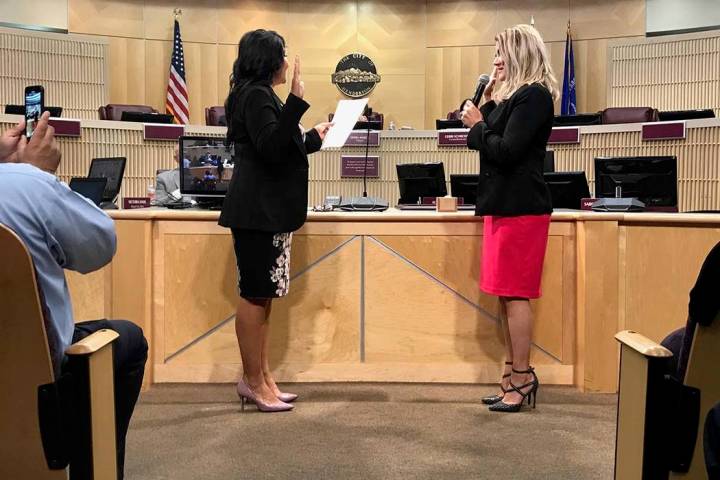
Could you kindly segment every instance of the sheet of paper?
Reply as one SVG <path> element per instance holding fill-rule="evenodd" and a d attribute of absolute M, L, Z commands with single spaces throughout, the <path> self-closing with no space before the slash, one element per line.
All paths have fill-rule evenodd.
<path fill-rule="evenodd" d="M 332 121 L 334 125 L 327 133 L 323 142 L 322 149 L 333 148 L 340 148 L 344 145 L 368 102 L 368 98 L 353 100 L 341 100 L 339 101 Z"/>

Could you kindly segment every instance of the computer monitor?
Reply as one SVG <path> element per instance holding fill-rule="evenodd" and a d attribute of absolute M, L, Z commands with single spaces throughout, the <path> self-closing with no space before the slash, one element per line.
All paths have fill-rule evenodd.
<path fill-rule="evenodd" d="M 423 197 L 441 197 L 447 195 L 447 189 L 445 177 L 444 166 L 442 162 L 436 163 L 424 163 L 400 164 L 396 165 L 400 194 L 399 204 L 416 204 L 421 202 Z"/>
<path fill-rule="evenodd" d="M 544 163 L 543 168 L 543 172 L 554 172 L 555 170 L 554 151 L 548 149 L 545 153 Z"/>
<path fill-rule="evenodd" d="M 551 195 L 553 208 L 577 209 L 581 209 L 581 199 L 590 197 L 589 189 L 585 173 L 584 171 L 573 171 L 569 172 L 548 172 L 544 173 L 544 179 L 549 188 Z"/>
<path fill-rule="evenodd" d="M 232 146 L 226 146 L 224 137 L 181 136 L 179 140 L 179 149 L 181 165 L 180 172 L 180 190 L 182 195 L 201 197 L 225 197 L 234 169 L 233 150 Z"/>
<path fill-rule="evenodd" d="M 461 198 L 463 202 L 463 205 L 475 205 L 478 193 L 479 175 L 477 174 L 450 174 L 451 195 L 454 197 Z"/>
<path fill-rule="evenodd" d="M 17 105 L 7 104 L 4 109 L 4 113 L 7 114 L 25 115 L 25 105 Z M 48 106 L 44 106 L 43 111 L 50 111 L 50 117 L 61 117 L 62 113 L 62 107 Z"/>
<path fill-rule="evenodd" d="M 637 198 L 648 207 L 660 206 L 667 207 L 677 207 L 677 160 L 675 156 L 638 156 L 634 157 L 595 157 L 595 198 Z"/>
<path fill-rule="evenodd" d="M 126 157 L 114 157 L 110 158 L 96 158 L 92 159 L 88 175 L 89 178 L 104 178 L 108 180 L 102 198 L 103 202 L 113 202 L 118 195 L 120 190 L 124 173 L 126 162 Z"/>
<path fill-rule="evenodd" d="M 460 129 L 465 128 L 461 120 L 457 119 L 436 119 L 436 130 L 453 129 Z"/>
<path fill-rule="evenodd" d="M 173 124 L 174 119 L 173 115 L 169 114 L 143 112 L 123 111 L 121 115 L 121 121 L 148 123 Z"/>
<path fill-rule="evenodd" d="M 105 190 L 107 182 L 107 178 L 82 178 L 76 177 L 71 179 L 69 185 L 70 189 L 91 200 L 96 205 L 100 205 L 103 199 L 103 194 Z"/>

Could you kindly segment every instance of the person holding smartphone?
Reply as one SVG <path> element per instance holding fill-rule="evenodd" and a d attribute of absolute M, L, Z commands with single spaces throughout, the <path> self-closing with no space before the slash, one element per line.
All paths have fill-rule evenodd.
<path fill-rule="evenodd" d="M 113 358 L 118 479 L 123 479 L 125 441 L 131 417 L 141 388 L 147 354 L 147 344 L 141 328 L 131 322 L 123 320 L 98 320 L 75 323 L 71 301 L 64 273 L 65 269 L 86 273 L 99 269 L 111 261 L 116 249 L 116 234 L 113 220 L 89 200 L 73 191 L 55 176 L 61 158 L 53 127 L 48 124 L 49 112 L 45 112 L 39 118 L 28 141 L 25 120 L 0 136 L 0 223 L 12 229 L 23 241 L 32 257 L 42 301 L 49 349 L 56 379 L 67 375 L 73 388 L 69 398 L 63 398 L 61 403 L 72 407 L 77 403 L 72 400 L 76 395 L 87 395 L 87 388 L 64 354 L 68 346 L 101 329 L 112 329 L 120 335 L 113 345 Z M 70 436 L 70 479 L 92 478 L 92 459 L 88 456 L 89 418 L 86 411 L 65 412 L 73 426 Z M 22 368 L 22 365 L 12 365 L 8 368 Z"/>
<path fill-rule="evenodd" d="M 25 126 L 26 124 L 25 134 L 28 139 L 31 138 L 44 109 L 44 88 L 39 85 L 34 86 L 29 86 L 25 88 Z"/>
<path fill-rule="evenodd" d="M 236 387 L 244 406 L 245 399 L 253 401 L 261 411 L 273 412 L 290 410 L 297 395 L 280 391 L 271 374 L 268 359 L 268 323 L 273 299 L 287 295 L 289 288 L 290 251 L 293 231 L 301 227 L 306 220 L 308 197 L 308 155 L 320 149 L 323 139 L 331 124 L 323 122 L 306 132 L 298 123 L 309 105 L 305 100 L 299 57 L 295 58 L 290 93 L 284 103 L 272 88 L 286 82 L 288 64 L 284 38 L 277 33 L 260 29 L 245 33 L 239 42 L 238 56 L 234 63 L 229 93 L 225 105 L 228 124 L 227 142 L 234 145 L 234 169 L 219 221 L 220 225 L 231 228 L 237 262 L 239 296 L 236 313 L 236 332 L 242 360 L 243 374 Z"/>

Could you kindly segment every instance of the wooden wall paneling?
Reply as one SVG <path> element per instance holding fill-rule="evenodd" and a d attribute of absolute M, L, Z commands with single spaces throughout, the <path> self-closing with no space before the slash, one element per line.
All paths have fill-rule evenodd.
<path fill-rule="evenodd" d="M 614 221 L 587 221 L 578 223 L 578 288 L 578 353 L 575 365 L 581 365 L 575 380 L 576 385 L 584 391 L 593 392 L 615 392 L 617 387 L 618 369 L 618 347 L 614 339 L 618 326 L 618 250 L 618 223 Z"/>
<path fill-rule="evenodd" d="M 498 15 L 497 8 L 499 1 L 482 0 L 478 1 L 462 0 L 450 2 L 446 0 L 427 0 L 427 47 L 467 46 L 472 45 L 494 45 L 494 37 L 498 30 Z"/>
<path fill-rule="evenodd" d="M 144 37 L 143 20 L 144 0 L 68 0 L 69 22 L 69 32 L 109 36 L 113 36 L 140 39 Z"/>
<path fill-rule="evenodd" d="M 555 111 L 556 115 L 560 113 L 563 82 L 564 68 L 565 46 L 565 41 L 561 42 L 557 42 L 545 43 L 546 49 L 549 56 L 552 69 L 556 79 L 559 96 L 554 103 Z M 576 80 L 578 75 L 576 72 Z"/>
<path fill-rule="evenodd" d="M 233 64 L 237 56 L 237 45 L 223 45 L 218 45 L 217 60 L 217 99 L 213 105 L 224 105 L 227 96 L 229 92 L 229 80 L 232 73 Z M 213 106 L 211 105 L 205 105 L 202 107 Z M 204 111 L 203 113 L 203 125 L 204 123 Z"/>
<path fill-rule="evenodd" d="M 117 249 L 112 265 L 112 307 L 110 318 L 129 320 L 142 328 L 149 345 L 148 357 L 143 384 L 146 386 L 153 383 L 153 371 L 152 366 L 154 361 L 153 348 L 152 285 L 152 227 L 152 223 L 145 221 L 123 220 L 116 220 L 117 244 Z"/>
<path fill-rule="evenodd" d="M 607 39 L 596 39 L 588 40 L 573 41 L 577 90 L 576 91 L 578 112 L 597 112 L 608 107 L 607 90 L 608 73 L 607 68 Z M 560 88 L 562 88 L 563 68 L 561 66 L 558 79 Z"/>
<path fill-rule="evenodd" d="M 182 42 L 218 43 L 218 0 L 154 0 L 150 2 L 145 2 L 144 9 L 144 39 L 173 41 L 174 26 L 173 9 L 178 8 L 182 9 L 182 14 L 179 18 Z"/>
<path fill-rule="evenodd" d="M 218 80 L 220 76 L 218 70 L 218 45 L 202 43 L 185 43 L 185 51 L 186 82 L 189 90 L 190 114 L 191 124 L 205 124 L 204 108 L 208 106 L 217 105 L 219 95 L 218 86 Z"/>
<path fill-rule="evenodd" d="M 152 40 L 145 40 L 145 67 L 146 71 L 145 84 L 145 104 L 153 107 L 161 113 L 165 113 L 165 103 L 167 91 L 167 84 L 169 72 L 170 60 L 172 52 L 172 42 L 168 41 Z M 184 42 L 184 47 L 186 51 L 193 48 L 189 43 Z M 195 119 L 191 117 L 191 123 L 197 123 Z M 190 98 L 191 104 L 194 100 Z"/>
<path fill-rule="evenodd" d="M 109 37 L 109 53 L 108 62 L 109 74 L 107 79 L 109 90 L 108 103 L 133 104 L 145 104 L 146 92 L 146 80 L 145 41 L 140 39 L 117 37 Z"/>
<path fill-rule="evenodd" d="M 404 126 L 410 126 L 415 129 L 423 129 L 425 125 L 424 110 L 425 75 L 383 75 L 382 80 L 369 95 L 369 105 L 376 111 L 384 114 L 384 128 L 388 130 L 391 120 L 398 129 Z"/>
<path fill-rule="evenodd" d="M 626 261 L 626 290 L 621 309 L 625 311 L 625 328 L 636 331 L 657 342 L 661 342 L 670 332 L 685 325 L 688 312 L 688 295 L 695 283 L 702 264 L 712 247 L 720 241 L 720 228 L 685 228 L 681 229 L 659 226 L 638 226 L 625 227 L 627 240 Z"/>
<path fill-rule="evenodd" d="M 497 3 L 497 30 L 501 31 L 517 24 L 530 24 L 531 16 L 534 17 L 535 26 L 545 42 L 564 41 L 567 27 L 567 21 L 569 17 L 569 0 L 544 0 L 540 2 L 533 0 L 502 0 Z"/>
<path fill-rule="evenodd" d="M 305 86 L 305 94 L 304 99 L 310 104 L 310 108 L 303 116 L 301 121 L 304 127 L 308 129 L 319 123 L 328 121 L 328 114 L 335 111 L 338 101 L 347 98 L 337 90 L 336 86 L 331 84 L 331 78 L 329 73 L 327 74 L 304 74 L 302 75 Z M 284 85 L 276 88 L 277 93 L 284 102 L 289 92 L 289 85 Z M 310 156 L 312 166 L 314 161 L 319 155 Z M 289 71 L 288 76 L 289 83 L 292 75 Z M 374 106 L 371 96 L 370 105 Z"/>
<path fill-rule="evenodd" d="M 598 2 L 594 0 L 569 0 L 570 6 L 570 15 L 571 27 L 575 38 L 579 40 L 590 39 L 635 36 L 645 34 L 645 0 L 609 0 L 605 2 Z"/>
<path fill-rule="evenodd" d="M 285 0 L 224 0 L 218 2 L 217 10 L 218 14 L 218 42 L 222 44 L 237 44 L 244 33 L 248 31 L 260 28 L 268 30 L 274 30 L 285 37 L 288 24 L 289 1 Z"/>
<path fill-rule="evenodd" d="M 541 298 L 531 301 L 534 315 L 533 333 L 532 337 L 534 344 L 563 363 L 567 363 L 563 351 L 564 329 L 565 325 L 564 318 L 564 282 L 572 280 L 563 277 L 564 270 L 563 263 L 565 259 L 563 253 L 563 236 L 549 236 L 547 250 L 543 268 L 541 289 L 543 294 Z"/>

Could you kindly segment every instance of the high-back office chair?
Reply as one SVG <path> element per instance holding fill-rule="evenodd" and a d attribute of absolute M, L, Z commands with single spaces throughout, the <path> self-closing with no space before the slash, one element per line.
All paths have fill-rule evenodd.
<path fill-rule="evenodd" d="M 621 352 L 615 473 L 615 479 L 643 479 L 665 478 L 678 479 L 706 479 L 706 461 L 704 453 L 705 422 L 709 412 L 720 400 L 720 376 L 717 371 L 720 360 L 720 313 L 713 302 L 702 302 L 702 315 L 688 323 L 684 335 L 692 335 L 692 344 L 686 365 L 682 365 L 685 359 L 681 355 L 679 371 L 685 371 L 684 378 L 676 379 L 668 374 L 668 361 L 673 353 L 636 332 L 624 331 L 617 334 L 616 338 L 621 344 Z M 714 297 L 719 272 L 717 262 L 718 247 L 716 246 L 707 258 L 692 294 L 700 287 L 704 297 Z"/>
<path fill-rule="evenodd" d="M 654 122 L 658 121 L 658 110 L 650 107 L 614 107 L 604 109 L 601 113 L 601 124 L 608 124 L 637 123 L 648 122 Z"/>
<path fill-rule="evenodd" d="M 99 107 L 98 110 L 100 120 L 109 120 L 120 121 L 122 117 L 122 113 L 126 111 L 130 112 L 147 113 L 158 113 L 153 107 L 145 105 L 114 104 L 108 104 L 108 105 Z"/>
<path fill-rule="evenodd" d="M 226 117 L 225 110 L 224 106 L 213 106 L 205 108 L 205 120 L 207 126 L 227 126 L 227 122 Z"/>
<path fill-rule="evenodd" d="M 0 466 L 0 479 L 66 480 L 68 436 L 63 433 L 66 429 L 60 409 L 37 284 L 32 260 L 21 239 L 10 229 L 0 224 L 0 357 Z M 93 478 L 113 480 L 117 478 L 116 457 L 112 352 L 112 343 L 119 334 L 109 330 L 101 330 L 70 346 L 65 353 L 87 362 L 90 388 L 88 393 L 91 421 Z"/>

